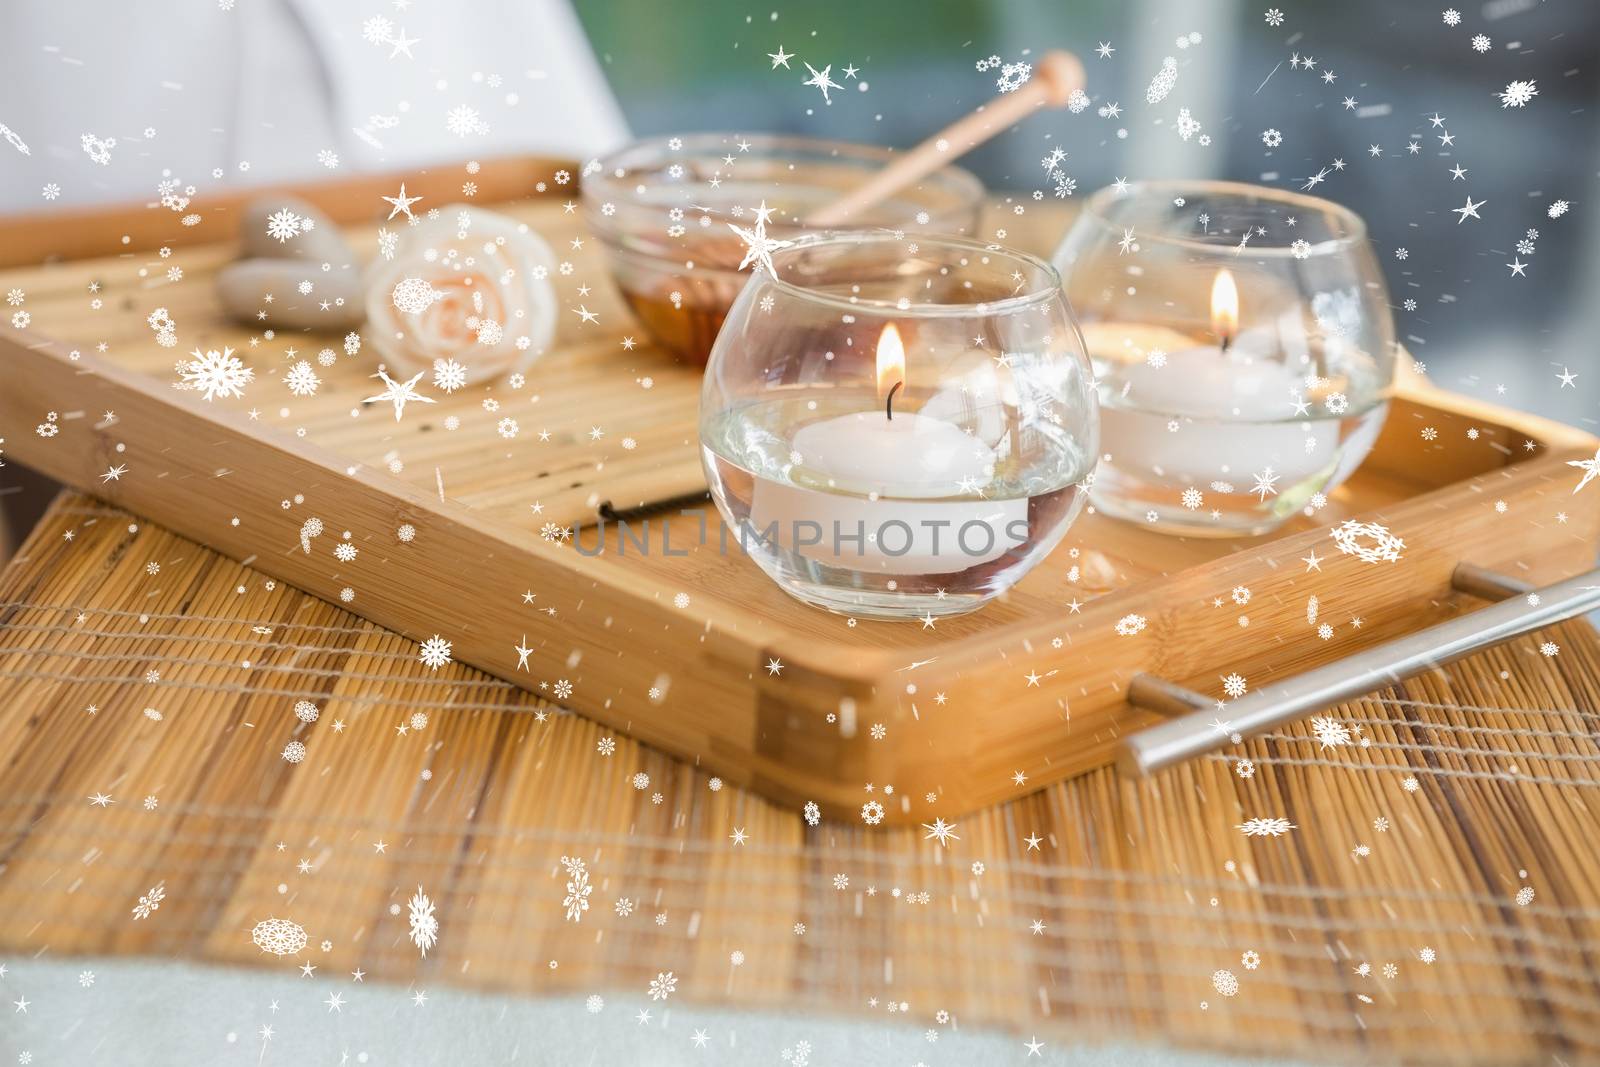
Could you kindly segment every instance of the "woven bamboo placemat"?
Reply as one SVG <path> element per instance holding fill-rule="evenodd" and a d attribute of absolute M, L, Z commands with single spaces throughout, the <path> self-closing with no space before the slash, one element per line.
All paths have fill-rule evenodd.
<path fill-rule="evenodd" d="M 1338 708 L 1321 734 L 1299 725 L 1139 784 L 1100 770 L 1036 792 L 1023 780 L 1014 801 L 959 821 L 945 846 L 922 831 L 866 826 L 859 811 L 824 811 L 819 826 L 472 669 L 424 667 L 415 644 L 89 497 L 63 495 L 0 578 L 0 952 L 20 957 L 114 954 L 367 974 L 370 981 L 466 986 L 528 994 L 621 992 L 647 1003 L 651 980 L 671 971 L 674 1004 L 712 1003 L 912 1018 L 931 1028 L 995 1023 L 1042 1041 L 1099 1038 L 1372 1062 L 1550 1063 L 1600 1058 L 1600 893 L 1593 845 L 1600 770 L 1600 641 L 1586 623 L 1566 624 Z M 266 919 L 287 919 L 307 935 L 305 947 L 280 957 L 256 947 L 251 932 Z M 424 955 L 409 935 L 410 900 L 421 890 L 436 909 L 437 940 Z M 569 920 L 566 859 L 583 861 L 589 908 Z M 896 803 L 891 782 L 863 783 L 861 802 Z M 1278 836 L 1246 836 L 1252 818 L 1293 823 Z"/>

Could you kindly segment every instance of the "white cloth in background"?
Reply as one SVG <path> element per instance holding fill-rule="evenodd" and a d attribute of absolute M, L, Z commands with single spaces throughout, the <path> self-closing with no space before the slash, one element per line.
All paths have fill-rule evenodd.
<path fill-rule="evenodd" d="M 584 997 L 487 994 L 454 989 L 440 981 L 413 981 L 409 988 L 385 983 L 372 972 L 357 984 L 346 971 L 322 961 L 311 980 L 301 976 L 297 958 L 244 968 L 146 960 L 56 957 L 13 957 L 4 983 L 9 999 L 27 998 L 27 1013 L 6 1012 L 0 1031 L 0 1063 L 12 1064 L 28 1051 L 36 1067 L 60 1064 L 115 1064 L 119 1067 L 202 1067 L 365 1064 L 375 1067 L 547 1067 L 781 1067 L 803 1041 L 810 1046 L 809 1064 L 857 1067 L 907 1067 L 911 1064 L 1040 1064 L 1044 1067 L 1247 1067 L 1310 1067 L 1295 1059 L 1257 1060 L 1137 1044 L 1134 1034 L 1114 1045 L 1066 1044 L 1048 1034 L 1032 1059 L 1021 1035 L 953 1023 L 940 1027 L 936 1044 L 926 1040 L 931 1010 L 905 1021 L 880 1009 L 877 1018 L 834 1017 L 801 1010 L 741 1010 L 678 999 L 651 1001 L 642 990 L 604 990 L 601 1011 L 589 1012 Z M 635 1021 L 640 1010 L 651 1012 L 647 1025 Z M 703 1048 L 693 1037 L 704 1031 Z"/>
<path fill-rule="evenodd" d="M 588 158 L 626 142 L 627 126 L 567 0 L 414 0 L 403 10 L 366 0 L 239 0 L 227 11 L 214 0 L 179 7 L 87 0 L 0 4 L 0 69 L 6 72 L 0 120 L 30 147 L 27 155 L 0 141 L 0 212 L 15 213 L 114 201 L 154 201 L 163 176 L 205 190 L 308 179 L 454 160 L 524 153 Z M 412 58 L 363 36 L 364 25 L 375 16 L 388 20 L 391 40 L 405 34 Z M 457 107 L 473 108 L 488 132 L 451 133 L 445 117 Z M 79 141 L 83 134 L 117 141 L 105 166 L 92 161 Z M 379 148 L 358 134 L 375 115 L 399 120 L 393 127 L 367 130 Z M 337 153 L 339 166 L 329 171 L 316 158 L 323 149 Z M 50 183 L 61 187 L 59 199 L 47 200 L 41 191 Z"/>

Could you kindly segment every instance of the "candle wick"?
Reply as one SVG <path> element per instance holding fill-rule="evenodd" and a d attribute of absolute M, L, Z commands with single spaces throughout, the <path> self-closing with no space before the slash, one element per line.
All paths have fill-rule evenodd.
<path fill-rule="evenodd" d="M 886 416 L 888 420 L 892 421 L 893 416 L 892 403 L 895 392 L 903 385 L 903 381 L 898 381 L 891 389 L 886 398 Z"/>
<path fill-rule="evenodd" d="M 1233 339 L 1231 333 L 1222 333 L 1220 348 L 1223 353 L 1227 353 L 1232 343 Z"/>

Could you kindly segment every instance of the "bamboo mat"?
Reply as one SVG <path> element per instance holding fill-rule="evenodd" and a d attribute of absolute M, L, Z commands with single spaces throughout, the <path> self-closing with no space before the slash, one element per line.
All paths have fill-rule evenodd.
<path fill-rule="evenodd" d="M 1327 746 L 1299 725 L 1141 784 L 1096 771 L 961 820 L 943 848 L 921 831 L 866 827 L 856 811 L 825 811 L 820 826 L 459 664 L 430 672 L 410 642 L 89 497 L 63 495 L 0 578 L 0 953 L 22 958 L 109 954 L 366 974 L 369 981 L 492 989 L 527 995 L 603 993 L 647 1005 L 650 980 L 672 971 L 674 1005 L 717 1004 L 912 1020 L 933 1030 L 993 1023 L 1047 1043 L 1107 1039 L 1367 1062 L 1573 1063 L 1600 1059 L 1600 904 L 1594 848 L 1600 780 L 1600 641 L 1585 623 L 1569 623 L 1344 706 L 1333 715 L 1352 742 Z M 299 924 L 309 943 L 282 958 L 256 948 L 251 929 L 270 917 Z M 436 906 L 438 940 L 424 956 L 408 937 L 407 903 L 420 888 Z M 565 857 L 582 860 L 592 893 L 578 921 L 567 920 Z M 1238 827 L 1250 818 L 1286 818 L 1284 835 L 1246 837 Z M 860 799 L 892 802 L 891 783 L 878 783 Z M 306 746 L 302 763 L 281 756 L 293 740 Z M 317 707 L 315 723 L 296 718 L 299 701 Z M 159 908 L 135 916 L 158 886 Z"/>

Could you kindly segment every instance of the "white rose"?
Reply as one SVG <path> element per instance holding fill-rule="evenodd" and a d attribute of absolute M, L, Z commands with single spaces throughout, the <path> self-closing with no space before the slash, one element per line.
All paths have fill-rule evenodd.
<path fill-rule="evenodd" d="M 394 258 L 378 260 L 369 268 L 365 284 L 370 341 L 391 370 L 406 377 L 432 368 L 436 360 L 454 359 L 465 368 L 469 382 L 479 382 L 527 369 L 549 345 L 554 333 L 557 312 L 554 290 L 546 275 L 555 258 L 547 244 L 535 233 L 505 215 L 475 207 L 454 205 L 441 209 L 438 216 L 405 230 Z"/>

